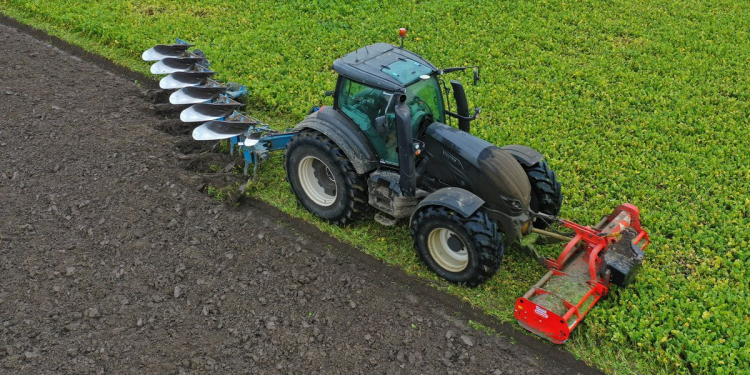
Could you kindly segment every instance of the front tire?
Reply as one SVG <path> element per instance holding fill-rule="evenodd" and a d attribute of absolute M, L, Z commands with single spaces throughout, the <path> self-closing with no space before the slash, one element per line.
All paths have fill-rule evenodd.
<path fill-rule="evenodd" d="M 362 177 L 357 175 L 349 160 L 340 148 L 326 136 L 314 130 L 303 130 L 292 139 L 287 146 L 285 166 L 287 178 L 298 201 L 305 209 L 317 216 L 331 223 L 339 225 L 347 225 L 367 210 L 367 189 Z"/>
<path fill-rule="evenodd" d="M 450 282 L 476 286 L 488 280 L 500 267 L 504 249 L 502 233 L 497 232 L 497 225 L 489 218 L 484 210 L 481 209 L 466 219 L 454 211 L 444 207 L 435 206 L 426 208 L 417 213 L 412 223 L 412 235 L 414 239 L 415 245 L 421 259 L 431 271 Z"/>
<path fill-rule="evenodd" d="M 546 161 L 541 161 L 529 167 L 523 166 L 528 177 L 531 187 L 530 209 L 535 212 L 553 216 L 557 216 L 560 212 L 563 199 L 560 183 L 557 180 L 555 172 L 549 166 Z M 536 218 L 534 222 L 534 228 L 545 229 L 550 224 L 541 218 Z"/>

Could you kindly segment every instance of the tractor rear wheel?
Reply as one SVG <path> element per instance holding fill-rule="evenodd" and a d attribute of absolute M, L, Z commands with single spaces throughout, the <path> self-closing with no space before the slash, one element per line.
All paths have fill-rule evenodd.
<path fill-rule="evenodd" d="M 469 286 L 476 286 L 488 280 L 500 267 L 504 249 L 502 233 L 497 232 L 497 225 L 489 218 L 484 210 L 481 209 L 466 219 L 454 211 L 444 207 L 434 206 L 422 210 L 415 215 L 412 224 L 412 234 L 419 256 L 428 268 L 442 278 L 454 283 L 463 283 Z"/>
<path fill-rule="evenodd" d="M 313 130 L 303 130 L 287 144 L 285 167 L 287 174 L 287 178 L 298 201 L 305 209 L 317 216 L 337 225 L 345 225 L 356 219 L 362 213 L 366 211 L 368 206 L 366 185 L 362 177 L 357 175 L 352 165 L 341 149 L 325 135 Z"/>
<path fill-rule="evenodd" d="M 549 215 L 556 216 L 560 213 L 563 197 L 560 184 L 557 180 L 555 172 L 549 166 L 546 161 L 541 161 L 529 167 L 523 166 L 529 180 L 531 187 L 531 194 L 530 207 L 532 211 Z M 548 227 L 549 223 L 537 217 L 534 222 L 534 227 L 541 229 Z"/>

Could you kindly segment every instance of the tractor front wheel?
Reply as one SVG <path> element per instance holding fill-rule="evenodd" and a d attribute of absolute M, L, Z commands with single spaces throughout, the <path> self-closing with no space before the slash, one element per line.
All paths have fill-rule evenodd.
<path fill-rule="evenodd" d="M 316 131 L 310 130 L 303 130 L 292 139 L 287 146 L 285 167 L 287 174 L 287 178 L 298 201 L 305 209 L 331 223 L 339 225 L 346 225 L 355 219 L 368 208 L 366 186 L 361 176 L 357 175 L 352 165 L 341 149 L 326 136 Z"/>
<path fill-rule="evenodd" d="M 424 209 L 416 214 L 412 223 L 412 234 L 419 256 L 429 269 L 442 278 L 454 283 L 462 283 L 472 287 L 478 285 L 489 279 L 497 271 L 500 266 L 504 250 L 502 234 L 497 232 L 497 226 L 487 215 L 485 211 L 481 209 L 468 218 L 463 217 L 454 211 L 444 207 L 435 206 Z"/>

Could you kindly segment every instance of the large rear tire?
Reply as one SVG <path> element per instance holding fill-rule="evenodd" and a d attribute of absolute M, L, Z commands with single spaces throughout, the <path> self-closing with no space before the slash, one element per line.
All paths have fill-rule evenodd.
<path fill-rule="evenodd" d="M 287 145 L 285 167 L 287 174 L 287 178 L 298 201 L 305 209 L 331 223 L 339 225 L 346 225 L 356 219 L 368 209 L 366 184 L 361 176 L 357 175 L 352 165 L 341 149 L 327 137 L 319 132 L 312 130 L 303 130 L 293 138 Z"/>
<path fill-rule="evenodd" d="M 424 209 L 417 213 L 412 223 L 412 234 L 419 256 L 431 271 L 450 282 L 476 286 L 488 280 L 500 267 L 504 249 L 502 234 L 497 232 L 497 225 L 489 218 L 484 210 L 480 209 L 470 217 L 466 218 L 447 208 L 438 206 L 432 206 Z"/>
<path fill-rule="evenodd" d="M 563 197 L 560 184 L 557 180 L 555 172 L 549 166 L 546 161 L 541 161 L 529 167 L 523 166 L 529 180 L 531 187 L 531 192 L 530 207 L 532 211 L 549 215 L 556 216 L 560 213 Z M 541 229 L 548 227 L 549 223 L 537 217 L 534 222 L 534 227 Z"/>

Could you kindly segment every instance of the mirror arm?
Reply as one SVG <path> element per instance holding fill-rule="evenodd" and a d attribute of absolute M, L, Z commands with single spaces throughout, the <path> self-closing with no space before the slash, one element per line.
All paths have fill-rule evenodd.
<path fill-rule="evenodd" d="M 453 67 L 442 69 L 437 72 L 438 75 L 441 75 L 458 71 L 464 71 L 468 69 L 473 69 L 474 81 L 475 86 L 480 80 L 480 66 L 467 66 L 465 67 Z"/>
<path fill-rule="evenodd" d="M 474 113 L 473 116 L 469 117 L 465 116 L 462 116 L 456 113 L 452 112 L 448 110 L 445 111 L 445 114 L 451 117 L 453 117 L 459 119 L 471 121 L 475 120 L 481 112 L 481 108 L 478 108 L 478 107 L 474 109 Z"/>

